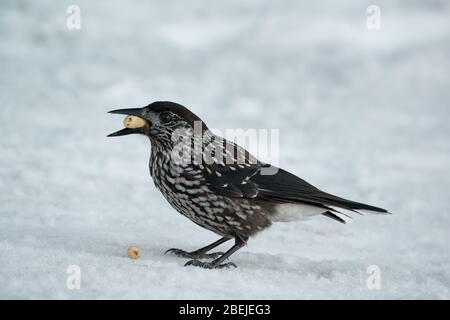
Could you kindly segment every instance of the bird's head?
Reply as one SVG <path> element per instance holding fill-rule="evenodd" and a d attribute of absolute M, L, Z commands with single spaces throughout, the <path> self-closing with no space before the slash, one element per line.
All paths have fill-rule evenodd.
<path fill-rule="evenodd" d="M 123 109 L 113 110 L 108 113 L 127 115 L 124 121 L 125 128 L 107 136 L 112 137 L 133 134 L 141 134 L 146 135 L 150 138 L 151 142 L 159 146 L 168 148 L 172 147 L 177 135 L 184 131 L 189 130 L 193 132 L 199 128 L 203 132 L 208 129 L 201 119 L 185 107 L 177 103 L 165 101 L 158 101 L 152 103 L 145 107 L 141 108 Z"/>

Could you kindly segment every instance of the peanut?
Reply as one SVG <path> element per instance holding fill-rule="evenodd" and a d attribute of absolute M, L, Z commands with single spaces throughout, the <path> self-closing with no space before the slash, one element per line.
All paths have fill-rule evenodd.
<path fill-rule="evenodd" d="M 139 128 L 143 127 L 147 125 L 147 121 L 139 117 L 135 116 L 128 116 L 124 119 L 123 123 L 126 128 Z"/>
<path fill-rule="evenodd" d="M 142 254 L 142 250 L 139 248 L 134 246 L 130 246 L 129 248 L 128 246 L 127 254 L 130 259 L 138 259 L 140 258 Z"/>

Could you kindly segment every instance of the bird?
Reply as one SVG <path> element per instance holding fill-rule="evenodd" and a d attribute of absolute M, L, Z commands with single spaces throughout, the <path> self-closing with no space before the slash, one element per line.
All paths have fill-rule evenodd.
<path fill-rule="evenodd" d="M 251 237 L 269 227 L 275 222 L 289 222 L 321 215 L 345 224 L 342 214 L 368 212 L 382 214 L 390 213 L 385 209 L 345 199 L 325 192 L 287 171 L 259 160 L 244 148 L 213 133 L 199 117 L 181 104 L 168 101 L 156 101 L 144 107 L 112 110 L 108 113 L 125 115 L 125 128 L 107 136 L 114 137 L 135 134 L 143 135 L 149 137 L 151 149 L 149 165 L 150 174 L 156 187 L 173 208 L 196 224 L 219 235 L 220 239 L 206 246 L 194 251 L 172 248 L 164 252 L 188 259 L 185 265 L 213 269 L 236 267 L 235 263 L 228 260 L 230 256 L 244 246 Z M 226 252 L 209 252 L 214 248 L 234 238 L 234 245 Z"/>

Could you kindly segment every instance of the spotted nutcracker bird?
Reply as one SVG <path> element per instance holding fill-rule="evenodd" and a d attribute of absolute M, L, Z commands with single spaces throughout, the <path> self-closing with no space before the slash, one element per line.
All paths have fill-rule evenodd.
<path fill-rule="evenodd" d="M 245 149 L 212 133 L 201 119 L 185 107 L 174 102 L 154 102 L 143 108 L 123 109 L 110 111 L 110 113 L 127 115 L 124 122 L 125 128 L 109 135 L 111 137 L 132 134 L 142 134 L 148 136 L 151 142 L 150 173 L 156 186 L 172 207 L 195 223 L 221 236 L 216 242 L 195 251 L 187 252 L 180 249 L 170 249 L 165 251 L 191 260 L 185 264 L 207 268 L 219 268 L 237 266 L 231 262 L 225 262 L 232 254 L 245 245 L 250 237 L 270 226 L 272 222 L 282 222 L 293 221 L 317 215 L 323 215 L 343 223 L 339 209 L 356 212 L 362 210 L 374 213 L 388 213 L 387 210 L 338 197 L 322 191 L 298 177 L 284 170 L 259 161 Z M 233 238 L 236 243 L 226 252 L 207 253 L 208 251 Z M 199 259 L 214 259 L 207 262 Z"/>

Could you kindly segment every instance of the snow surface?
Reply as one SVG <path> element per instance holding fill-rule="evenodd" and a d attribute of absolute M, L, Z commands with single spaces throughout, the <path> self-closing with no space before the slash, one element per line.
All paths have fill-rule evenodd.
<path fill-rule="evenodd" d="M 70 31 L 66 29 L 66 9 L 70 1 L 0 1 L 0 298 L 180 298 L 337 299 L 426 298 L 449 299 L 450 282 L 450 171 L 450 105 L 450 7 L 447 1 L 375 1 L 381 8 L 381 31 L 371 31 L 366 28 L 366 8 L 372 1 L 270 1 L 243 0 L 212 1 L 72 1 L 81 8 L 82 30 Z M 154 187 L 148 173 L 149 144 L 144 137 L 105 138 L 106 134 L 121 128 L 121 118 L 105 114 L 112 108 L 141 106 L 158 99 L 177 101 L 191 108 L 214 128 L 280 128 L 281 166 L 329 192 L 389 209 L 393 216 L 356 216 L 350 224 L 342 225 L 324 217 L 305 222 L 277 224 L 249 241 L 248 245 L 231 258 L 240 268 L 228 270 L 208 270 L 182 267 L 186 260 L 162 254 L 168 248 L 196 249 L 217 239 L 216 235 L 197 226 L 171 209 Z M 381 271 L 381 289 L 369 290 L 366 284 L 368 266 L 377 264 Z M 68 265 L 81 267 L 81 289 L 69 290 L 66 286 Z M 131 260 L 125 255 L 128 245 L 136 245 L 144 251 L 141 260 Z"/>

